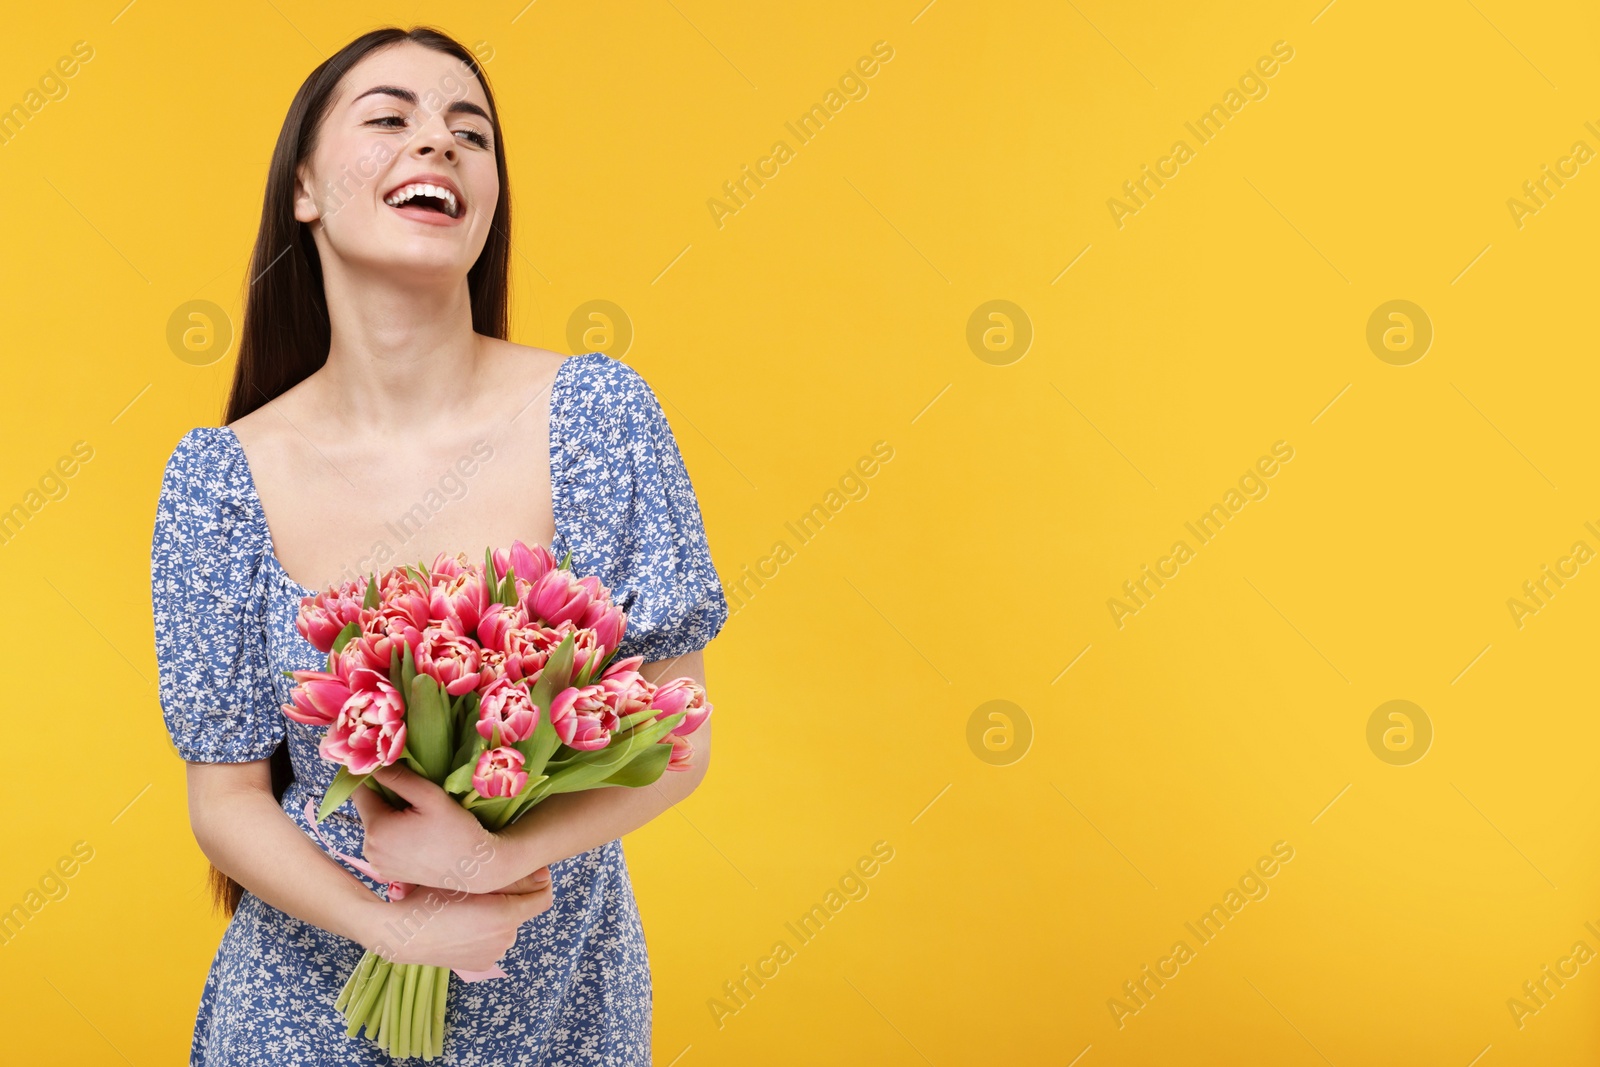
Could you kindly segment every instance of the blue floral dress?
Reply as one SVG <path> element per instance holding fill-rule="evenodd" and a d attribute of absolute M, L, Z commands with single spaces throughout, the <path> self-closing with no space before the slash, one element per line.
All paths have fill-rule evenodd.
<path fill-rule="evenodd" d="M 179 756 L 188 761 L 237 762 L 266 759 L 286 738 L 295 776 L 282 801 L 283 812 L 316 843 L 303 811 L 308 798 L 318 805 L 337 768 L 316 751 L 323 729 L 295 722 L 281 714 L 292 684 L 283 669 L 325 669 L 327 659 L 299 635 L 294 625 L 301 598 L 315 593 L 292 580 L 277 559 L 245 453 L 229 427 L 197 427 L 180 439 L 166 464 L 155 519 L 151 554 L 154 631 L 164 723 Z M 717 634 L 729 615 L 690 478 L 655 394 L 636 370 L 600 352 L 568 357 L 559 365 L 548 401 L 556 559 L 570 550 L 575 573 L 598 575 L 619 601 L 636 592 L 618 658 L 641 653 L 649 663 L 700 649 Z M 509 977 L 466 983 L 451 975 L 443 1063 L 489 1067 L 650 1064 L 652 989 L 645 941 L 620 838 L 552 865 L 554 904 L 524 925 L 501 965 Z M 203 987 L 192 1042 L 191 1067 L 254 1067 L 389 1064 L 392 1058 L 364 1035 L 350 1038 L 332 1002 L 363 952 L 362 945 L 286 914 L 246 890 L 217 950 Z M 354 803 L 348 799 L 319 825 L 336 850 L 360 857 L 364 833 Z M 381 896 L 382 885 L 336 859 L 354 877 Z M 402 548 L 388 565 L 411 561 Z M 469 557 L 485 546 L 462 545 Z"/>

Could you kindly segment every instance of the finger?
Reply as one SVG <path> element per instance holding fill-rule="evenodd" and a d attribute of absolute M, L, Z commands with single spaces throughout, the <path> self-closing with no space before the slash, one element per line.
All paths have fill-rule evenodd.
<path fill-rule="evenodd" d="M 388 900 L 393 901 L 403 899 L 415 888 L 414 884 L 401 881 L 398 881 L 389 883 L 388 890 Z"/>
<path fill-rule="evenodd" d="M 553 888 L 548 886 L 542 890 L 526 893 L 504 895 L 512 914 L 524 921 L 537 915 L 548 909 L 553 902 Z"/>
<path fill-rule="evenodd" d="M 352 791 L 351 798 L 363 823 L 369 825 L 389 806 L 371 787 L 362 785 Z"/>
<path fill-rule="evenodd" d="M 442 791 L 439 786 L 400 763 L 381 765 L 373 770 L 372 777 L 378 782 L 391 790 L 413 806 L 420 807 L 433 803 Z"/>
<path fill-rule="evenodd" d="M 540 892 L 527 895 L 528 904 L 520 909 L 517 916 L 519 924 L 529 922 L 550 909 L 553 903 L 553 894 L 547 889 Z"/>

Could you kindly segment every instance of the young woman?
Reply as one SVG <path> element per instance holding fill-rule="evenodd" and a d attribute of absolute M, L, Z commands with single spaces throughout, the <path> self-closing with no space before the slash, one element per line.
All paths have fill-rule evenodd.
<path fill-rule="evenodd" d="M 705 775 L 710 753 L 709 719 L 691 736 L 693 767 L 649 786 L 555 795 L 502 832 L 488 833 L 437 786 L 399 766 L 377 775 L 412 806 L 396 810 L 364 788 L 320 824 L 326 847 L 304 817 L 307 798 L 318 805 L 337 768 L 316 752 L 321 730 L 286 718 L 290 670 L 327 666 L 294 626 L 301 599 L 341 579 L 450 554 L 539 542 L 632 603 L 618 658 L 643 654 L 647 679 L 688 676 L 704 683 L 702 652 L 728 616 L 689 475 L 655 394 L 636 370 L 598 351 L 570 357 L 506 341 L 511 219 L 502 131 L 488 82 L 469 51 L 435 30 L 386 28 L 361 36 L 316 68 L 298 91 L 276 144 L 247 291 L 240 352 L 224 426 L 192 428 L 171 452 L 161 485 L 152 545 L 152 590 L 163 721 L 186 764 L 192 831 L 212 865 L 212 891 L 231 918 L 205 982 L 193 1036 L 192 1065 L 353 1065 L 391 1062 L 365 1035 L 350 1038 L 332 1002 L 365 948 L 397 960 L 481 971 L 498 962 L 509 977 L 450 985 L 444 1061 L 453 1064 L 649 1064 L 652 984 L 646 948 L 620 838 L 686 797 Z M 384 882 L 329 854 L 329 848 L 370 862 Z M 392 901 L 382 887 L 391 879 L 416 887 Z"/>

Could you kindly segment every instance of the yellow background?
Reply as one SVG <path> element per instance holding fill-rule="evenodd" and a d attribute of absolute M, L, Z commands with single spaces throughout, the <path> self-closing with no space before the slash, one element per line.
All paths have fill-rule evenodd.
<path fill-rule="evenodd" d="M 19 502 L 79 439 L 95 454 L 0 552 L 10 628 L 0 907 L 10 908 L 79 840 L 94 856 L 0 953 L 0 1024 L 15 1062 L 183 1063 L 202 981 L 219 937 L 156 697 L 148 585 L 149 539 L 162 464 L 184 430 L 218 422 L 234 359 L 192 367 L 166 345 L 167 319 L 186 300 L 211 299 L 235 317 L 270 151 L 295 87 L 321 58 L 374 24 L 432 22 L 490 56 L 516 194 L 515 340 L 572 351 L 568 319 L 588 300 L 614 301 L 634 330 L 626 357 L 655 387 L 686 455 L 725 583 L 787 541 L 792 551 L 707 651 L 718 753 L 704 788 L 626 841 L 653 964 L 656 1063 L 709 1064 L 1580 1064 L 1600 1055 L 1600 964 L 1591 960 L 1520 1027 L 1506 1003 L 1600 928 L 1593 636 L 1600 611 L 1600 564 L 1589 563 L 1519 628 L 1506 603 L 1600 524 L 1594 440 L 1596 161 L 1519 227 L 1506 203 L 1600 125 L 1596 13 L 1581 3 L 1123 5 L 834 2 L 763 11 L 733 3 L 203 4 L 111 1 L 30 6 L 0 39 L 0 106 L 18 100 L 80 39 L 95 55 L 0 153 L 7 255 L 0 258 L 6 357 L 0 509 Z M 881 840 L 894 857 L 720 1027 L 709 1005 Z M 1396 298 L 1423 308 L 1435 337 L 1420 361 L 1392 366 L 1367 346 L 1368 317 Z M 1414 701 L 1434 730 L 1423 759 L 1393 766 L 1367 746 L 1368 717 L 1391 699 Z M 1295 453 L 1209 545 L 1184 530 L 1281 439 Z M 785 130 L 881 39 L 895 54 L 808 145 Z M 1185 931 L 1281 840 L 1295 853 L 1209 945 Z M 1281 40 L 1294 54 L 1207 145 L 1185 130 Z M 968 318 L 991 299 L 1020 306 L 1035 335 L 991 364 L 967 344 Z M 806 545 L 787 531 L 882 440 L 894 454 Z M 706 203 L 781 138 L 795 157 L 719 229 Z M 1120 629 L 1106 603 L 1182 538 L 1195 555 Z M 1107 204 L 1181 138 L 1195 156 L 1120 228 Z M 1122 1026 L 1107 1003 L 1182 938 L 1195 956 Z M 990 700 L 1013 702 L 1011 749 L 969 745 L 969 721 Z"/>

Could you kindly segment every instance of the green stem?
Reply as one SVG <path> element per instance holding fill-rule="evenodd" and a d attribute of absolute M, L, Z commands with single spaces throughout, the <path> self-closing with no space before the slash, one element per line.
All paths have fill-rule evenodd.
<path fill-rule="evenodd" d="M 375 1036 L 376 1026 L 373 1019 L 374 1009 L 386 988 L 389 974 L 393 965 L 372 952 L 375 961 L 365 984 L 355 998 L 354 1006 L 346 1015 L 348 1036 L 354 1037 L 364 1024 L 371 1039 Z"/>
<path fill-rule="evenodd" d="M 411 1027 L 418 973 L 421 965 L 407 964 L 399 1009 L 396 1019 L 395 1039 L 393 1043 L 394 1055 L 404 1058 L 411 1055 Z"/>
<path fill-rule="evenodd" d="M 398 965 L 391 970 L 390 978 L 386 983 L 383 1007 L 377 1035 L 377 1043 L 380 1048 L 387 1050 L 392 1048 L 392 1020 L 397 1010 L 401 987 L 400 975 L 405 965 Z"/>
<path fill-rule="evenodd" d="M 434 1006 L 433 1025 L 433 1050 L 435 1055 L 442 1056 L 445 1033 L 447 1002 L 451 970 L 442 966 L 437 968 L 436 979 L 437 983 Z"/>
<path fill-rule="evenodd" d="M 408 1047 L 412 1056 L 427 1056 L 427 1025 L 432 1018 L 431 999 L 435 984 L 432 972 L 434 968 L 428 965 L 418 967 L 415 998 L 410 1009 L 410 1030 Z"/>
<path fill-rule="evenodd" d="M 356 991 L 361 988 L 372 969 L 375 957 L 370 951 L 363 954 L 356 968 L 354 968 L 344 984 L 335 1002 L 335 1009 L 343 1012 L 349 1006 Z"/>

